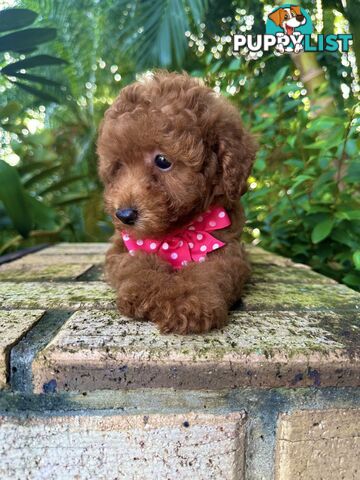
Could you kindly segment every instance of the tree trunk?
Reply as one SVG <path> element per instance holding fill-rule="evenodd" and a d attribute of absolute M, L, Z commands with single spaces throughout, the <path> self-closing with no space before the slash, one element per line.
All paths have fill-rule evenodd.
<path fill-rule="evenodd" d="M 314 115 L 325 114 L 331 113 L 334 109 L 335 104 L 333 96 L 329 94 L 329 86 L 325 74 L 318 61 L 315 53 L 311 52 L 305 52 L 298 54 L 291 54 L 291 57 L 295 65 L 300 72 L 300 79 L 308 92 L 314 112 Z"/>
<path fill-rule="evenodd" d="M 327 114 L 331 113 L 334 109 L 335 105 L 334 97 L 330 93 L 329 84 L 326 78 L 325 73 L 322 69 L 319 63 L 315 52 L 304 52 L 297 54 L 291 54 L 291 57 L 296 67 L 300 72 L 300 79 L 307 91 L 310 99 L 314 115 Z M 286 0 L 277 0 L 276 4 L 279 5 L 290 3 Z M 295 0 L 291 4 L 297 4 L 301 6 L 301 3 Z"/>

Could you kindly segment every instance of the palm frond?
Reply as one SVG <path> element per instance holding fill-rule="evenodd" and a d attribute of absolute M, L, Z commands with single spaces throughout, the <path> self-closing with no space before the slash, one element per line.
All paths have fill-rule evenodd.
<path fill-rule="evenodd" d="M 152 65 L 164 67 L 172 64 L 181 65 L 187 49 L 187 40 L 185 34 L 191 26 L 198 28 L 201 21 L 204 17 L 208 6 L 207 0 L 148 0 L 135 2 L 130 5 L 126 0 L 120 0 L 117 5 L 122 7 L 126 13 L 128 20 L 119 34 L 119 39 L 122 43 L 123 47 L 136 56 L 138 63 L 141 67 Z"/>

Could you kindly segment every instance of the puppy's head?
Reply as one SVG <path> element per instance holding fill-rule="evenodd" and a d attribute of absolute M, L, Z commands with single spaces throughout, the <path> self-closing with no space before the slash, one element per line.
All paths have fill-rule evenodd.
<path fill-rule="evenodd" d="M 112 216 L 116 230 L 126 229 L 138 238 L 143 236 L 157 237 L 186 224 L 197 214 L 205 210 L 213 203 L 231 209 L 246 190 L 246 180 L 249 175 L 255 154 L 254 142 L 243 127 L 236 108 L 188 75 L 164 72 L 158 72 L 124 88 L 114 103 L 107 111 L 101 126 L 98 140 L 99 174 L 105 186 L 105 202 L 107 211 Z"/>

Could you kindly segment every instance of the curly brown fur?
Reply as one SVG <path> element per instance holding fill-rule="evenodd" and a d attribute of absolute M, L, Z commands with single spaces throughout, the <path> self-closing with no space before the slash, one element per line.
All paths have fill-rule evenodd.
<path fill-rule="evenodd" d="M 240 240 L 245 215 L 238 199 L 244 192 L 255 154 L 255 143 L 243 127 L 237 110 L 229 102 L 187 75 L 160 71 L 124 88 L 114 103 L 107 111 L 101 127 L 98 142 L 99 172 L 105 186 L 105 203 L 107 212 L 112 216 L 116 232 L 113 238 L 113 245 L 107 254 L 106 269 L 107 278 L 117 291 L 117 304 L 120 312 L 128 316 L 148 319 L 156 323 L 162 332 L 175 332 L 179 333 L 202 332 L 225 325 L 229 307 L 239 298 L 250 271 Z M 115 216 L 116 209 L 132 207 L 139 211 L 137 223 L 125 229 L 135 238 L 160 238 L 173 230 L 186 225 L 197 215 L 213 204 L 224 206 L 232 221 L 231 226 L 213 234 L 227 245 L 209 254 L 203 263 L 192 263 L 180 270 L 173 270 L 171 265 L 155 255 L 137 251 L 134 256 L 130 256 L 123 243 L 120 233 L 125 227 Z M 160 171 L 153 163 L 155 152 L 164 154 L 174 165 L 169 172 Z"/>

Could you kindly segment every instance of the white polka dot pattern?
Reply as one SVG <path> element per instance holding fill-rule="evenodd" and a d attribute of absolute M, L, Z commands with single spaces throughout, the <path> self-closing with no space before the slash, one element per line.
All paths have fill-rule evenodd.
<path fill-rule="evenodd" d="M 207 255 L 211 255 L 211 252 L 224 246 L 225 244 L 211 234 L 213 230 L 220 230 L 228 227 L 231 223 L 230 219 L 223 207 L 214 206 L 205 212 L 199 215 L 189 224 L 183 229 L 171 235 L 164 236 L 163 239 L 153 239 L 149 238 L 137 239 L 133 239 L 128 232 L 122 232 L 122 237 L 125 246 L 128 250 L 130 255 L 134 255 L 137 250 L 141 250 L 147 253 L 157 255 L 172 265 L 176 269 L 183 268 L 191 262 L 203 263 L 206 259 Z"/>

